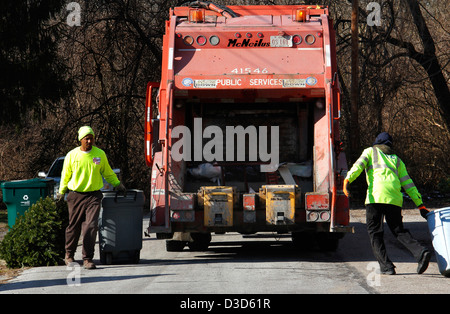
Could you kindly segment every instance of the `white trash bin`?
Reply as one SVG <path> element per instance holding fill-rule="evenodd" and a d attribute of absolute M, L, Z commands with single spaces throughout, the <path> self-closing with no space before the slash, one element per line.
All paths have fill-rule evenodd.
<path fill-rule="evenodd" d="M 428 225 L 432 240 L 433 248 L 434 248 L 438 266 L 441 274 L 447 277 L 450 277 L 450 206 L 445 208 L 439 209 L 431 212 L 427 214 L 427 219 Z"/>

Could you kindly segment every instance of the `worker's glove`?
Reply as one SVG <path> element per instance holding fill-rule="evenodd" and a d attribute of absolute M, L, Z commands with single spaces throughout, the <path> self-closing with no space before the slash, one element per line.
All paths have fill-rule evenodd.
<path fill-rule="evenodd" d="M 120 183 L 115 189 L 117 190 L 115 191 L 122 192 L 125 196 L 126 194 L 127 190 L 123 183 Z"/>
<path fill-rule="evenodd" d="M 56 197 L 56 201 L 59 202 L 64 201 L 65 195 L 64 193 L 62 194 L 58 192 Z"/>
<path fill-rule="evenodd" d="M 344 194 L 348 197 L 350 197 L 350 191 L 349 193 L 348 188 L 349 180 L 347 179 L 345 179 L 343 185 L 343 190 Z"/>
<path fill-rule="evenodd" d="M 427 214 L 431 211 L 429 210 L 428 210 L 423 204 L 419 206 L 420 213 L 423 218 L 426 219 L 427 219 Z"/>

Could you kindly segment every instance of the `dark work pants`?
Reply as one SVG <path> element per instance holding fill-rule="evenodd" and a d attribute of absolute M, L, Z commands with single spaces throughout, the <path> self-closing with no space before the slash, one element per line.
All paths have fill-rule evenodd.
<path fill-rule="evenodd" d="M 83 237 L 82 254 L 83 259 L 92 259 L 94 255 L 94 251 L 98 229 L 98 220 L 100 212 L 103 195 L 101 191 L 82 193 L 70 191 L 67 197 L 69 216 L 69 224 L 66 230 L 66 243 L 65 248 L 67 254 L 73 257 L 75 253 L 81 233 Z"/>
<path fill-rule="evenodd" d="M 383 237 L 383 218 L 385 217 L 388 226 L 395 237 L 401 243 L 409 250 L 418 262 L 423 252 L 426 248 L 421 245 L 418 241 L 413 238 L 407 229 L 404 229 L 402 220 L 401 207 L 387 204 L 366 204 L 366 220 L 367 228 L 370 239 L 373 252 L 378 262 L 379 262 L 381 271 L 385 271 L 393 268 L 394 264 L 390 260 L 387 255 L 386 249 Z"/>

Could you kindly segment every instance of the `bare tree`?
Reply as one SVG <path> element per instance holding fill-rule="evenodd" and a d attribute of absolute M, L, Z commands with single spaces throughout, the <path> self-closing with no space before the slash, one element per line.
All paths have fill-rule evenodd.
<path fill-rule="evenodd" d="M 81 26 L 69 26 L 66 22 L 68 11 L 64 9 L 55 17 L 50 26 L 58 30 L 57 50 L 64 63 L 63 78 L 72 83 L 72 97 L 48 102 L 40 124 L 30 119 L 36 112 L 28 111 L 20 117 L 27 122 L 21 133 L 15 133 L 6 128 L 0 128 L 0 176 L 2 180 L 28 178 L 48 166 L 53 159 L 77 145 L 76 132 L 81 125 L 89 124 L 97 131 L 97 144 L 107 151 L 112 165 L 121 168 L 123 177 L 128 186 L 149 190 L 149 171 L 144 162 L 143 126 L 145 89 L 148 81 L 159 81 L 161 72 L 162 38 L 169 8 L 187 3 L 182 0 L 112 0 L 94 1 L 80 0 L 81 12 Z M 359 61 L 358 103 L 359 117 L 358 122 L 361 134 L 361 148 L 369 146 L 379 131 L 389 131 L 396 138 L 396 150 L 407 163 L 411 175 L 419 185 L 437 186 L 438 182 L 450 178 L 450 162 L 449 103 L 448 90 L 450 54 L 449 22 L 448 18 L 450 5 L 449 1 L 427 0 L 399 1 L 387 0 L 377 1 L 381 9 L 381 26 L 371 26 L 367 24 L 369 0 L 359 0 L 358 49 Z M 328 5 L 337 35 L 338 73 L 342 93 L 343 141 L 349 143 L 350 130 L 351 35 L 350 24 L 352 1 L 330 0 L 319 1 L 305 0 L 301 4 L 314 5 Z M 300 4 L 295 0 L 236 0 L 232 1 L 216 0 L 221 5 Z M 347 144 L 347 155 L 360 153 L 357 148 L 350 151 Z"/>

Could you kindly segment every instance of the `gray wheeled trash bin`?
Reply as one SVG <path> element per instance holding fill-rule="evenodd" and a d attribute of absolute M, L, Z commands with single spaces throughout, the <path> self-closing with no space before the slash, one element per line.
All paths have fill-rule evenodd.
<path fill-rule="evenodd" d="M 138 263 L 140 259 L 140 251 L 142 247 L 143 221 L 143 214 L 144 196 L 142 191 L 138 190 L 128 190 L 126 196 L 118 192 L 103 192 L 104 197 L 102 201 L 102 206 L 99 218 L 99 246 L 101 264 Z"/>

